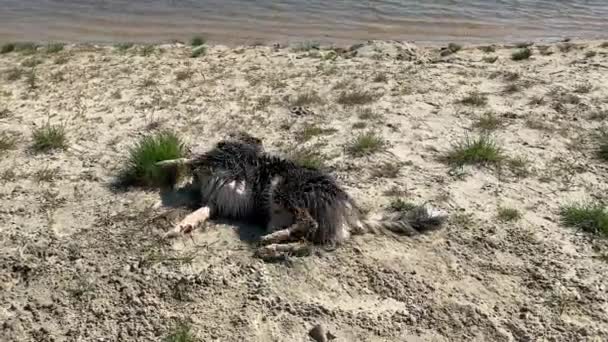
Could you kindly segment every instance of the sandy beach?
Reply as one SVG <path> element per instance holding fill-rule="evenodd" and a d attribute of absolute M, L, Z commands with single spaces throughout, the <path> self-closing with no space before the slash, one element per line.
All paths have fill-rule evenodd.
<path fill-rule="evenodd" d="M 210 46 L 194 59 L 191 46 L 180 44 L 122 46 L 77 44 L 50 52 L 43 46 L 34 51 L 0 53 L 0 134 L 14 138 L 14 145 L 0 151 L 0 341 L 169 341 L 177 326 L 188 327 L 197 341 L 314 341 L 307 334 L 318 323 L 340 341 L 608 341 L 608 241 L 560 224 L 560 207 L 579 201 L 607 201 L 608 163 L 596 157 L 595 134 L 608 123 L 608 44 L 601 41 L 571 41 L 546 45 L 421 47 L 412 43 L 374 41 L 356 46 L 339 48 L 305 43 L 294 46 Z M 357 236 L 334 251 L 317 250 L 312 256 L 294 257 L 279 263 L 266 263 L 252 256 L 251 228 L 229 222 L 215 222 L 190 237 L 167 242 L 159 239 L 187 211 L 156 207 L 159 191 L 134 189 L 117 193 L 110 186 L 123 165 L 128 150 L 140 137 L 165 129 L 179 133 L 191 151 L 206 150 L 232 130 L 245 130 L 263 139 L 266 150 L 289 157 L 312 152 L 365 209 L 379 213 L 400 199 L 417 203 L 429 202 L 449 213 L 451 219 L 441 230 L 420 236 L 396 238 L 370 234 Z M 444 157 L 460 142 L 483 135 L 490 136 L 502 153 L 501 165 L 450 165 Z M 48 123 L 66 127 L 66 149 L 41 154 L 32 151 L 32 131 Z M 383 151 L 362 155 L 351 153 L 353 141 L 364 133 L 381 138 Z M 307 110 L 299 116 L 289 108 L 302 106 Z M 513 60 L 525 48 L 530 54 Z"/>

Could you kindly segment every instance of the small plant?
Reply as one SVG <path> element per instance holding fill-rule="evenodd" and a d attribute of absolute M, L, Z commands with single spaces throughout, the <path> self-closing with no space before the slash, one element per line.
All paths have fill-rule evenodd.
<path fill-rule="evenodd" d="M 142 46 L 140 49 L 140 55 L 143 57 L 148 57 L 155 53 L 155 46 L 151 44 L 149 44 Z"/>
<path fill-rule="evenodd" d="M 37 182 L 51 182 L 58 177 L 59 171 L 59 169 L 52 169 L 44 167 L 46 168 L 38 170 L 34 173 L 34 177 Z"/>
<path fill-rule="evenodd" d="M 301 42 L 295 45 L 291 50 L 294 52 L 307 52 L 313 50 L 319 50 L 320 48 L 320 43 L 312 41 L 304 41 L 306 42 Z"/>
<path fill-rule="evenodd" d="M 177 81 L 183 81 L 191 78 L 192 76 L 192 71 L 190 70 L 181 70 L 176 72 L 175 73 L 175 77 Z"/>
<path fill-rule="evenodd" d="M 388 78 L 386 74 L 384 73 L 379 73 L 375 74 L 372 80 L 373 82 L 380 83 L 386 83 L 388 80 Z"/>
<path fill-rule="evenodd" d="M 154 86 L 156 86 L 157 83 L 156 82 L 153 78 L 147 78 L 143 80 L 140 85 L 141 88 L 148 88 Z"/>
<path fill-rule="evenodd" d="M 513 52 L 511 56 L 511 59 L 515 61 L 519 61 L 524 60 L 530 58 L 532 54 L 532 50 L 526 47 Z"/>
<path fill-rule="evenodd" d="M 414 203 L 405 201 L 400 198 L 396 198 L 391 201 L 388 206 L 388 210 L 395 212 L 407 212 L 417 207 Z"/>
<path fill-rule="evenodd" d="M 519 84 L 515 83 L 511 83 L 507 85 L 506 85 L 504 89 L 504 93 L 511 94 L 521 91 L 521 87 Z"/>
<path fill-rule="evenodd" d="M 597 52 L 592 50 L 585 52 L 585 57 L 588 58 L 592 58 L 596 56 L 597 54 Z"/>
<path fill-rule="evenodd" d="M 53 63 L 56 65 L 61 65 L 66 64 L 69 60 L 70 59 L 66 56 L 60 56 L 55 59 Z"/>
<path fill-rule="evenodd" d="M 355 129 L 362 129 L 366 127 L 367 126 L 365 122 L 359 121 L 360 122 L 353 123 L 352 128 Z"/>
<path fill-rule="evenodd" d="M 476 164 L 480 165 L 499 164 L 504 158 L 502 151 L 497 145 L 497 143 L 488 135 L 484 134 L 476 138 L 468 137 L 463 141 L 452 146 L 452 150 L 448 152 L 445 158 L 448 163 L 458 166 L 466 165 L 468 164 L 472 165 Z"/>
<path fill-rule="evenodd" d="M 164 338 L 163 342 L 195 342 L 195 337 L 191 331 L 191 327 L 184 323 L 180 323 L 175 329 L 175 330 Z"/>
<path fill-rule="evenodd" d="M 446 48 L 442 48 L 440 54 L 441 56 L 445 56 L 453 54 L 461 50 L 462 48 L 462 46 L 458 44 L 454 43 L 449 43 L 447 47 Z"/>
<path fill-rule="evenodd" d="M 477 48 L 480 48 L 478 49 L 485 53 L 494 53 L 496 51 L 496 47 L 493 45 L 489 45 L 485 46 L 481 46 Z"/>
<path fill-rule="evenodd" d="M 494 63 L 498 60 L 498 56 L 484 56 L 481 60 L 487 63 L 493 64 Z"/>
<path fill-rule="evenodd" d="M 32 150 L 36 152 L 49 152 L 55 150 L 64 150 L 68 147 L 68 142 L 64 125 L 52 125 L 49 123 L 46 124 L 34 130 L 32 135 L 33 139 Z"/>
<path fill-rule="evenodd" d="M 29 90 L 33 90 L 37 88 L 38 87 L 37 82 L 37 78 L 35 73 L 33 69 L 25 73 L 26 79 L 25 77 L 25 82 Z"/>
<path fill-rule="evenodd" d="M 114 48 L 119 51 L 122 52 L 124 52 L 128 50 L 134 46 L 134 44 L 130 42 L 124 42 L 122 43 L 118 43 L 114 45 Z"/>
<path fill-rule="evenodd" d="M 192 49 L 191 56 L 191 58 L 197 58 L 200 56 L 205 55 L 207 51 L 207 47 L 205 45 L 201 45 Z"/>
<path fill-rule="evenodd" d="M 46 49 L 47 53 L 57 53 L 64 50 L 65 44 L 61 43 L 51 43 L 47 45 Z"/>
<path fill-rule="evenodd" d="M 560 211 L 561 221 L 563 225 L 575 228 L 594 234 L 608 236 L 608 212 L 602 204 L 594 202 L 588 202 L 584 203 L 579 203 L 563 206 Z"/>
<path fill-rule="evenodd" d="M 361 108 L 358 113 L 358 118 L 361 120 L 365 120 L 380 119 L 381 117 L 382 116 L 374 112 L 372 108 L 368 107 L 364 107 L 366 108 Z"/>
<path fill-rule="evenodd" d="M 567 53 L 571 51 L 575 46 L 574 44 L 569 42 L 566 42 L 558 45 L 558 49 L 563 53 Z"/>
<path fill-rule="evenodd" d="M 341 92 L 337 99 L 337 103 L 345 106 L 349 106 L 362 105 L 370 103 L 376 101 L 378 97 L 376 94 L 363 90 L 355 89 L 353 90 L 345 91 Z"/>
<path fill-rule="evenodd" d="M 491 131 L 495 130 L 499 128 L 503 125 L 503 121 L 492 112 L 487 112 L 481 116 L 473 125 L 476 128 L 478 128 L 484 131 Z"/>
<path fill-rule="evenodd" d="M 9 135 L 8 133 L 4 132 L 0 132 L 0 156 L 1 156 L 7 151 L 12 150 L 16 148 L 17 140 L 13 135 Z"/>
<path fill-rule="evenodd" d="M 301 149 L 296 149 L 288 153 L 288 158 L 296 164 L 303 167 L 313 169 L 322 169 L 326 168 L 325 161 L 326 157 L 320 153 L 311 148 L 303 148 Z"/>
<path fill-rule="evenodd" d="M 38 46 L 37 44 L 30 42 L 22 42 L 18 43 L 14 43 L 14 50 L 15 52 L 19 52 L 25 55 L 30 55 L 36 53 Z"/>
<path fill-rule="evenodd" d="M 486 105 L 488 100 L 486 96 L 486 95 L 480 93 L 475 91 L 470 93 L 464 97 L 458 102 L 465 105 L 474 106 L 484 106 Z"/>
<path fill-rule="evenodd" d="M 0 48 L 0 54 L 4 54 L 12 52 L 15 50 L 15 44 L 13 43 L 4 43 Z"/>
<path fill-rule="evenodd" d="M 34 58 L 29 58 L 25 60 L 20 64 L 24 67 L 27 67 L 32 68 L 38 65 L 43 63 L 40 59 Z"/>
<path fill-rule="evenodd" d="M 378 152 L 382 150 L 386 147 L 387 142 L 381 137 L 372 131 L 360 134 L 356 137 L 347 145 L 346 150 L 347 153 L 355 157 L 360 157 L 370 155 L 374 153 Z"/>
<path fill-rule="evenodd" d="M 197 47 L 205 44 L 206 42 L 206 40 L 201 36 L 194 36 L 190 41 L 190 45 L 193 47 Z"/>
<path fill-rule="evenodd" d="M 295 98 L 290 101 L 290 105 L 298 107 L 303 106 L 308 106 L 314 104 L 322 103 L 323 101 L 321 97 L 314 91 L 306 91 L 308 92 L 299 93 Z"/>
<path fill-rule="evenodd" d="M 589 93 L 593 88 L 593 86 L 589 83 L 581 83 L 576 85 L 573 91 L 580 94 Z"/>
<path fill-rule="evenodd" d="M 519 157 L 509 158 L 505 161 L 509 169 L 515 176 L 520 177 L 525 177 L 529 176 L 531 172 L 529 167 L 530 161 L 526 158 L 521 156 L 517 156 Z"/>
<path fill-rule="evenodd" d="M 176 179 L 177 175 L 159 167 L 155 164 L 160 161 L 184 157 L 185 147 L 180 138 L 172 132 L 166 131 L 161 131 L 156 133 L 144 136 L 133 146 L 128 151 L 128 160 L 121 176 L 121 180 L 124 185 L 137 185 L 147 187 L 160 186 L 173 183 Z M 171 170 L 176 172 L 179 170 Z"/>
<path fill-rule="evenodd" d="M 532 96 L 529 101 L 529 104 L 532 105 L 539 106 L 544 104 L 545 102 L 544 97 L 540 96 Z"/>
<path fill-rule="evenodd" d="M 326 129 L 320 127 L 315 125 L 306 125 L 303 129 L 296 137 L 297 141 L 304 142 L 309 140 L 316 136 L 323 135 L 329 135 L 334 133 L 338 131 L 337 130 L 332 128 Z"/>
<path fill-rule="evenodd" d="M 23 70 L 18 68 L 11 68 L 13 69 L 9 69 L 6 73 L 6 80 L 10 81 L 14 81 L 18 80 L 22 77 L 23 73 Z"/>
<path fill-rule="evenodd" d="M 386 162 L 377 166 L 373 169 L 371 173 L 372 177 L 377 178 L 397 178 L 399 174 L 402 166 L 398 163 L 394 163 Z"/>
<path fill-rule="evenodd" d="M 520 212 L 516 209 L 515 208 L 499 207 L 498 210 L 497 217 L 500 221 L 507 222 L 515 221 L 520 220 L 522 216 Z"/>
<path fill-rule="evenodd" d="M 538 46 L 539 53 L 544 56 L 548 56 L 553 54 L 553 52 L 550 47 L 550 46 L 545 45 L 543 46 Z"/>
<path fill-rule="evenodd" d="M 599 133 L 597 138 L 598 144 L 598 149 L 597 153 L 599 158 L 605 161 L 608 161 L 608 131 L 604 130 Z"/>

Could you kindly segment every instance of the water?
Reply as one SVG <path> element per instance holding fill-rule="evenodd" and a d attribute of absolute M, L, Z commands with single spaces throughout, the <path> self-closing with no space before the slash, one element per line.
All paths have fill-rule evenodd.
<path fill-rule="evenodd" d="M 538 40 L 543 39 L 557 39 L 564 36 L 592 39 L 608 38 L 608 0 L 438 0 L 434 1 L 392 0 L 363 1 L 359 0 L 197 0 L 0 0 L 0 40 L 24 40 L 47 41 L 51 40 L 108 42 L 125 41 L 146 42 L 188 38 L 195 34 L 202 34 L 215 42 L 240 44 L 258 42 L 313 40 L 338 43 L 374 39 L 414 40 L 424 42 L 466 41 L 471 42 Z"/>

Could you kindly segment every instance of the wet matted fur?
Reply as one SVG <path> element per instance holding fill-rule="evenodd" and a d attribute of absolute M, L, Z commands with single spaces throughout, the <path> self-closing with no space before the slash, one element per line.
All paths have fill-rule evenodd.
<path fill-rule="evenodd" d="M 367 219 L 353 199 L 337 183 L 334 178 L 320 170 L 299 166 L 290 160 L 269 154 L 264 151 L 261 140 L 244 133 L 240 132 L 218 143 L 209 151 L 187 158 L 158 162 L 162 167 L 177 167 L 188 170 L 193 179 L 193 185 L 200 190 L 201 206 L 165 235 L 170 237 L 189 232 L 202 222 L 214 218 L 228 218 L 260 223 L 266 227 L 268 234 L 261 238 L 262 247 L 256 252 L 259 257 L 270 258 L 286 254 L 300 254 L 313 244 L 334 247 L 345 241 L 350 235 L 384 230 L 409 235 L 438 227 L 444 222 L 446 215 L 427 206 L 420 206 L 405 212 L 389 213 L 378 219 Z"/>

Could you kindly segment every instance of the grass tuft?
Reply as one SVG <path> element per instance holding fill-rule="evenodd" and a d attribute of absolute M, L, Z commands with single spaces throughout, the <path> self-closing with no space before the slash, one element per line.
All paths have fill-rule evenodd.
<path fill-rule="evenodd" d="M 57 53 L 64 50 L 65 44 L 63 43 L 51 43 L 47 45 L 46 50 L 47 53 Z"/>
<path fill-rule="evenodd" d="M 13 43 L 4 43 L 0 48 L 0 54 L 4 54 L 12 52 L 15 50 L 15 44 Z"/>
<path fill-rule="evenodd" d="M 121 183 L 128 186 L 133 185 L 148 187 L 160 186 L 174 183 L 177 175 L 159 168 L 156 163 L 160 161 L 174 159 L 183 157 L 185 151 L 185 147 L 180 138 L 174 133 L 167 131 L 159 131 L 159 132 L 142 137 L 137 143 L 128 150 L 129 155 L 121 177 Z"/>
<path fill-rule="evenodd" d="M 414 203 L 402 200 L 401 198 L 396 198 L 391 201 L 388 206 L 388 210 L 395 212 L 407 212 L 417 207 Z"/>
<path fill-rule="evenodd" d="M 519 220 L 522 216 L 520 212 L 516 209 L 515 208 L 499 207 L 498 209 L 497 218 L 501 221 L 506 222 L 510 222 Z"/>
<path fill-rule="evenodd" d="M 563 225 L 579 229 L 589 233 L 606 236 L 608 236 L 608 212 L 602 204 L 593 202 L 587 202 L 585 203 L 579 203 L 563 206 L 560 211 L 561 221 Z"/>
<path fill-rule="evenodd" d="M 128 42 L 124 42 L 122 43 L 118 43 L 114 45 L 114 48 L 119 51 L 122 52 L 124 52 L 128 50 L 134 46 L 134 43 Z"/>
<path fill-rule="evenodd" d="M 503 121 L 492 112 L 487 112 L 481 116 L 473 125 L 476 128 L 478 128 L 484 131 L 491 131 L 495 130 L 499 128 L 503 125 Z"/>
<path fill-rule="evenodd" d="M 493 45 L 488 45 L 486 46 L 482 46 L 478 47 L 478 49 L 485 53 L 492 53 L 496 51 L 496 47 Z"/>
<path fill-rule="evenodd" d="M 16 148 L 17 140 L 17 138 L 5 132 L 0 132 L 0 156 L 2 156 L 6 151 L 13 150 Z"/>
<path fill-rule="evenodd" d="M 484 56 L 481 60 L 487 63 L 493 64 L 494 63 L 498 60 L 498 56 Z"/>
<path fill-rule="evenodd" d="M 323 101 L 321 97 L 319 96 L 317 92 L 313 91 L 309 91 L 307 92 L 299 93 L 295 98 L 290 101 L 290 106 L 297 106 L 295 107 L 304 106 L 308 106 L 314 104 L 322 103 Z"/>
<path fill-rule="evenodd" d="M 532 50 L 526 47 L 527 48 L 520 49 L 512 53 L 511 58 L 512 60 L 517 61 L 524 60 L 530 58 L 532 54 Z"/>
<path fill-rule="evenodd" d="M 593 85 L 592 85 L 589 83 L 579 83 L 581 84 L 577 84 L 573 90 L 576 93 L 583 94 L 588 93 L 593 89 Z"/>
<path fill-rule="evenodd" d="M 15 81 L 20 79 L 24 73 L 22 69 L 16 68 L 12 68 L 8 70 L 7 69 L 5 77 L 9 81 Z"/>
<path fill-rule="evenodd" d="M 384 139 L 375 133 L 372 131 L 360 134 L 351 141 L 349 143 L 346 148 L 346 152 L 352 156 L 356 157 L 360 157 L 370 155 L 377 152 L 382 151 L 386 147 L 387 143 Z"/>
<path fill-rule="evenodd" d="M 363 90 L 357 89 L 350 90 L 341 92 L 336 101 L 340 104 L 346 106 L 351 106 L 362 105 L 370 103 L 375 101 L 379 98 L 377 95 L 371 92 Z"/>
<path fill-rule="evenodd" d="M 18 43 L 14 43 L 14 50 L 15 52 L 19 52 L 25 55 L 28 55 L 36 53 L 38 46 L 37 44 L 30 42 L 20 42 Z"/>
<path fill-rule="evenodd" d="M 206 42 L 205 38 L 204 38 L 201 36 L 194 36 L 190 41 L 190 45 L 193 47 L 197 47 L 205 44 Z"/>
<path fill-rule="evenodd" d="M 323 128 L 319 126 L 312 124 L 308 124 L 310 125 L 305 125 L 303 129 L 296 135 L 296 139 L 300 142 L 304 142 L 308 141 L 314 137 L 322 135 L 330 135 L 337 132 L 337 130 L 333 128 Z"/>
<path fill-rule="evenodd" d="M 458 102 L 465 105 L 476 106 L 482 106 L 486 105 L 488 100 L 486 96 L 486 95 L 480 93 L 475 91 L 470 93 L 464 97 L 460 100 Z"/>
<path fill-rule="evenodd" d="M 300 149 L 295 149 L 288 153 L 288 159 L 292 161 L 299 166 L 311 169 L 325 169 L 326 167 L 325 161 L 326 157 L 315 149 L 311 148 L 302 148 Z"/>
<path fill-rule="evenodd" d="M 207 46 L 206 45 L 202 45 L 192 49 L 191 56 L 191 58 L 198 58 L 198 57 L 206 54 L 207 50 Z"/>
<path fill-rule="evenodd" d="M 32 134 L 33 139 L 32 150 L 39 153 L 50 152 L 56 150 L 65 150 L 68 146 L 68 141 L 66 133 L 65 126 L 61 125 L 52 125 L 49 123 L 48 123 L 34 130 Z"/>
<path fill-rule="evenodd" d="M 468 137 L 463 141 L 453 145 L 452 150 L 447 153 L 445 160 L 450 164 L 458 166 L 467 165 L 480 165 L 499 164 L 504 158 L 501 148 L 497 147 L 497 143 L 488 135 L 484 134 L 476 138 L 472 138 Z"/>
<path fill-rule="evenodd" d="M 166 336 L 163 340 L 163 342 L 195 342 L 195 338 L 193 334 L 189 325 L 182 323 L 177 326 L 173 332 Z"/>

